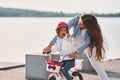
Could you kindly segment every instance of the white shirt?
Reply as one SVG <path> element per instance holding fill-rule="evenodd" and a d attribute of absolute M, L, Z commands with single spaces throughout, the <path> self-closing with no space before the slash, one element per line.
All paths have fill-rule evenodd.
<path fill-rule="evenodd" d="M 72 37 L 67 38 L 67 36 L 65 36 L 65 37 L 61 39 L 58 37 L 57 38 L 56 42 L 52 49 L 52 51 L 53 53 L 57 51 L 60 53 L 61 60 L 69 60 L 73 58 L 69 58 L 69 53 L 70 55 L 73 51 L 72 47 L 73 49 L 73 43 L 72 43 L 73 41 Z"/>
<path fill-rule="evenodd" d="M 59 52 L 61 56 L 61 60 L 69 60 L 73 58 L 69 58 L 69 54 L 70 54 L 78 49 L 83 42 L 84 44 L 84 37 L 86 30 L 87 29 L 83 29 L 81 32 L 81 33 L 78 37 L 74 38 L 70 37 L 68 39 L 66 35 L 65 37 L 61 39 L 60 39 L 58 36 L 55 44 L 52 48 L 52 52 L 54 53 L 55 52 Z"/>

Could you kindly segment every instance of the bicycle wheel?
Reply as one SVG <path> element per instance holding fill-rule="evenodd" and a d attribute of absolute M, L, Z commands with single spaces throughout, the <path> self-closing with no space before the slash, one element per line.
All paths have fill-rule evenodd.
<path fill-rule="evenodd" d="M 81 74 L 79 72 L 75 71 L 73 72 L 72 73 L 73 80 L 83 80 L 83 78 Z"/>
<path fill-rule="evenodd" d="M 55 76 L 51 76 L 51 78 L 50 76 L 48 80 L 57 80 Z"/>

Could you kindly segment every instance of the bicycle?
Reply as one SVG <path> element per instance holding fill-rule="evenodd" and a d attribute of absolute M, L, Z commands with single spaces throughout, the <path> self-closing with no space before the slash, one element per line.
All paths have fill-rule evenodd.
<path fill-rule="evenodd" d="M 56 60 L 48 59 L 50 60 L 46 60 L 46 66 L 47 64 L 46 69 L 49 73 L 48 79 L 46 80 L 66 80 L 66 79 L 62 73 L 61 71 L 60 73 L 60 69 L 63 64 L 61 64 L 63 63 Z M 74 80 L 83 80 L 83 78 L 79 71 L 78 70 L 82 69 L 82 67 L 83 59 L 75 59 L 75 64 L 69 71 L 70 74 L 73 79 Z M 51 54 L 50 54 L 50 56 L 53 56 Z M 50 57 L 50 58 L 51 58 L 51 57 Z"/>

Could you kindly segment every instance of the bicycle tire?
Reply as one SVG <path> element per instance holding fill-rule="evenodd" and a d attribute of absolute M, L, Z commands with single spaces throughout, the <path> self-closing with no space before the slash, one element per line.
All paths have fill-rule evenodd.
<path fill-rule="evenodd" d="M 51 76 L 51 78 L 50 76 L 48 80 L 57 80 L 55 76 Z"/>
<path fill-rule="evenodd" d="M 76 71 L 72 72 L 72 74 L 73 79 L 76 77 L 80 78 L 79 79 L 79 80 L 83 80 L 83 78 L 81 74 L 77 71 Z M 75 78 L 75 80 L 76 80 L 76 79 Z M 78 79 L 77 79 L 77 80 L 78 80 Z"/>

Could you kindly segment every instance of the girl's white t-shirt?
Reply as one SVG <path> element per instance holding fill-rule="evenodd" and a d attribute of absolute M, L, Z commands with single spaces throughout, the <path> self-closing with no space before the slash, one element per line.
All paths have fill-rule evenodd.
<path fill-rule="evenodd" d="M 84 37 L 86 30 L 87 29 L 83 29 L 82 31 L 81 29 L 81 34 L 77 37 L 76 38 L 70 37 L 68 39 L 66 35 L 65 37 L 61 39 L 60 39 L 58 36 L 55 44 L 52 48 L 52 53 L 55 53 L 56 52 L 60 54 L 61 61 L 62 60 L 69 60 L 73 58 L 69 58 L 69 54 L 70 54 L 78 49 L 83 42 L 84 44 Z"/>
<path fill-rule="evenodd" d="M 73 46 L 72 41 L 73 43 L 72 39 L 73 41 L 72 37 L 67 38 L 66 35 L 65 37 L 61 39 L 58 37 L 57 38 L 56 42 L 52 48 L 52 53 L 55 53 L 56 52 L 60 54 L 61 61 L 62 60 L 69 60 L 73 58 L 69 58 L 69 54 L 72 53 L 72 48 Z"/>

